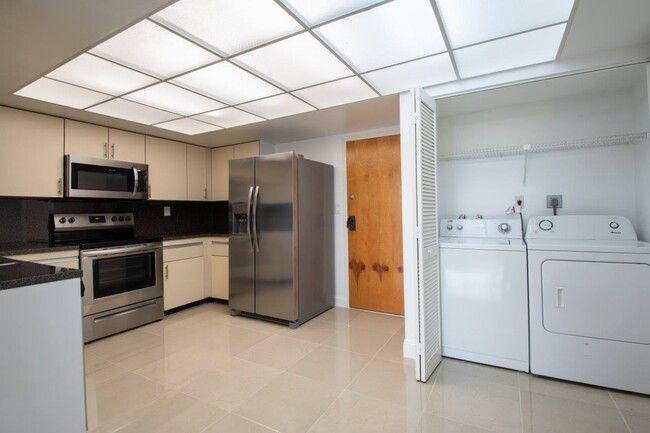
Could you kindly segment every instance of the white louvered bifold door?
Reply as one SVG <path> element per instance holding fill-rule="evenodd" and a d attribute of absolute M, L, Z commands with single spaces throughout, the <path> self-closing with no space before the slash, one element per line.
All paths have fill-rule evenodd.
<path fill-rule="evenodd" d="M 436 135 L 435 101 L 424 91 L 419 88 L 411 91 L 414 101 L 414 119 L 416 143 L 417 191 L 418 257 L 418 313 L 419 339 L 416 360 L 416 379 L 425 383 L 441 361 L 440 302 L 439 275 L 439 252 L 438 237 Z"/>

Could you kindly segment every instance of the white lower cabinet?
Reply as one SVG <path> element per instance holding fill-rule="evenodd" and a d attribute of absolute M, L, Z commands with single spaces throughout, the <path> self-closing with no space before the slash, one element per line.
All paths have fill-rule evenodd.
<path fill-rule="evenodd" d="M 227 238 L 216 240 L 211 240 L 211 296 L 214 298 L 225 300 L 229 299 L 229 263 L 228 240 Z"/>
<path fill-rule="evenodd" d="M 164 304 L 164 309 L 169 310 L 184 305 L 205 299 L 205 275 L 203 242 L 194 241 L 183 244 L 170 244 L 164 243 L 163 254 Z"/>

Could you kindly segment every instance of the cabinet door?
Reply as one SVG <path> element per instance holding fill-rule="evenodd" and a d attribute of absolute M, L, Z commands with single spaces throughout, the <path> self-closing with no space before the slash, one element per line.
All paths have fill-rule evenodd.
<path fill-rule="evenodd" d="M 106 127 L 65 119 L 65 154 L 78 155 L 97 158 L 109 158 L 108 133 L 108 129 Z"/>
<path fill-rule="evenodd" d="M 187 259 L 164 263 L 164 309 L 167 310 L 174 308 L 204 299 L 204 260 L 202 256 L 197 258 Z"/>
<path fill-rule="evenodd" d="M 145 163 L 145 136 L 141 134 L 115 129 L 109 129 L 110 159 L 138 163 Z"/>
<path fill-rule="evenodd" d="M 259 156 L 259 141 L 255 141 L 253 142 L 243 143 L 234 146 L 234 157 L 235 159 Z"/>
<path fill-rule="evenodd" d="M 187 200 L 187 165 L 186 144 L 174 141 L 146 136 L 146 162 L 149 166 L 150 198 L 154 200 Z"/>
<path fill-rule="evenodd" d="M 211 297 L 225 300 L 229 299 L 229 258 L 222 256 L 211 256 L 211 271 L 212 275 L 211 282 Z"/>
<path fill-rule="evenodd" d="M 233 146 L 228 146 L 212 149 L 211 162 L 212 162 L 211 173 L 212 194 L 210 198 L 214 201 L 221 201 L 228 200 L 229 165 L 229 161 L 234 158 Z"/>
<path fill-rule="evenodd" d="M 198 200 L 203 201 L 207 200 L 207 175 L 209 156 L 209 149 L 203 147 L 191 145 L 187 145 L 187 200 Z"/>
<path fill-rule="evenodd" d="M 0 196 L 62 197 L 63 177 L 64 123 L 62 119 L 4 107 L 0 107 Z"/>

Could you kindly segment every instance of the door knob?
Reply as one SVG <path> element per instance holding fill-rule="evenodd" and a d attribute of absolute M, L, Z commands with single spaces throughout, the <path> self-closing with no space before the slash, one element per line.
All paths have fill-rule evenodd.
<path fill-rule="evenodd" d="M 356 231 L 356 220 L 355 216 L 349 216 L 346 224 L 347 228 L 351 231 Z"/>

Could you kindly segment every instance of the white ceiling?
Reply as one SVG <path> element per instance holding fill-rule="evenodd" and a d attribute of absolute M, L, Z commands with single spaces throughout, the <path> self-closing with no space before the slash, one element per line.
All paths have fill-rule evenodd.
<path fill-rule="evenodd" d="M 85 0 L 32 0 L 28 1 L 8 1 L 0 3 L 0 104 L 66 117 L 209 146 L 216 146 L 257 139 L 278 143 L 352 131 L 396 125 L 399 121 L 398 101 L 395 96 L 383 97 L 269 121 L 190 136 L 61 106 L 14 96 L 13 92 L 115 34 L 173 2 L 157 0 L 137 1 L 116 0 L 109 2 L 89 2 Z M 562 53 L 562 58 L 579 57 L 593 52 L 626 47 L 647 45 L 650 41 L 650 2 L 646 0 L 629 0 L 618 2 L 603 0 L 579 0 L 577 11 Z M 326 88 L 321 91 L 298 95 L 313 104 L 310 99 L 336 94 Z M 335 0 L 328 3 L 344 8 L 356 1 Z M 321 18 L 316 9 L 309 18 L 315 22 Z M 387 86 L 386 93 L 396 90 Z M 373 77 L 378 83 L 382 76 Z"/>

